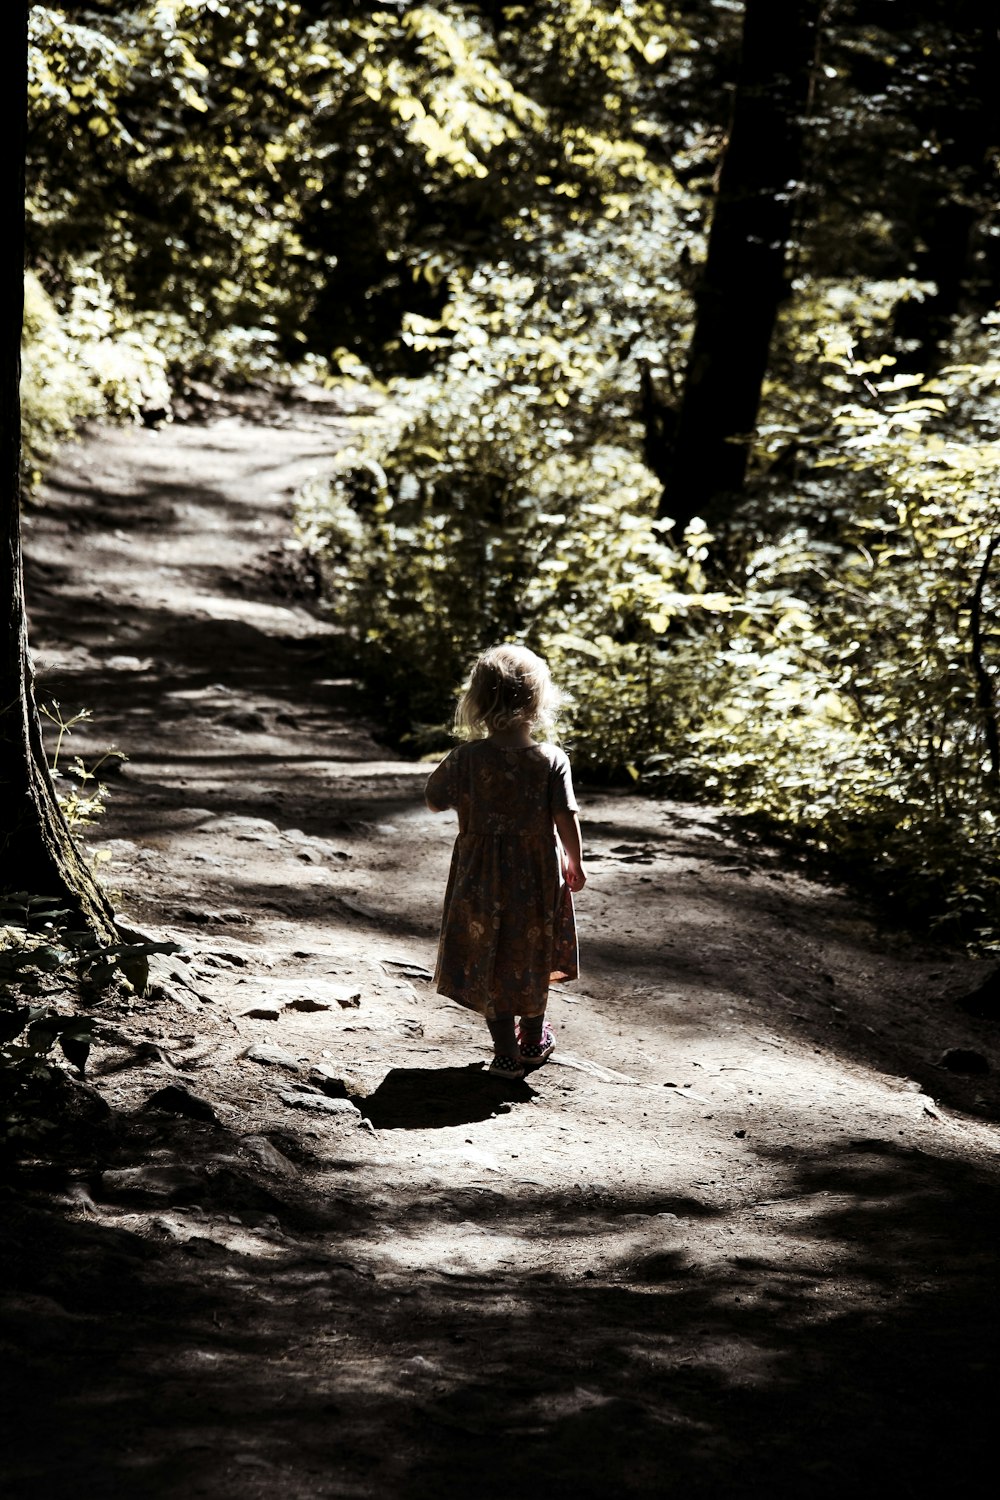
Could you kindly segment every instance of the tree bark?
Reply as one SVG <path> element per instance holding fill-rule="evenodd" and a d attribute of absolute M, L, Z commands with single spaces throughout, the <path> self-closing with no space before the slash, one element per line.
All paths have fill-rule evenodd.
<path fill-rule="evenodd" d="M 0 81 L 9 118 L 7 144 L 0 160 L 0 201 L 7 204 L 8 285 L 0 301 L 0 599 L 5 618 L 0 623 L 0 887 L 64 899 L 100 938 L 115 939 L 113 912 L 74 843 L 57 802 L 42 743 L 27 636 L 20 533 L 20 347 L 23 307 L 24 156 L 27 104 L 27 0 L 7 0 L 0 13 Z"/>
<path fill-rule="evenodd" d="M 952 45 L 937 62 L 938 84 L 914 110 L 915 121 L 935 144 L 937 193 L 929 188 L 916 205 L 913 226 L 918 244 L 914 254 L 916 279 L 933 283 L 934 290 L 922 300 L 900 303 L 893 328 L 902 346 L 897 350 L 897 368 L 932 376 L 947 359 L 947 340 L 957 315 L 966 307 L 986 311 L 995 305 L 997 294 L 996 256 L 989 252 L 989 239 L 981 240 L 981 265 L 974 264 L 977 232 L 985 218 L 987 225 L 995 210 L 995 154 L 1000 142 L 1000 98 L 997 83 L 1000 72 L 1000 33 L 995 15 L 987 15 L 977 4 L 955 2 Z"/>
<path fill-rule="evenodd" d="M 706 260 L 696 297 L 697 315 L 689 353 L 678 423 L 659 512 L 681 531 L 694 516 L 712 517 L 729 510 L 742 491 L 777 312 L 786 294 L 785 262 L 802 162 L 802 116 L 808 102 L 814 64 L 820 0 L 747 0 L 740 60 L 728 144 L 721 167 Z"/>

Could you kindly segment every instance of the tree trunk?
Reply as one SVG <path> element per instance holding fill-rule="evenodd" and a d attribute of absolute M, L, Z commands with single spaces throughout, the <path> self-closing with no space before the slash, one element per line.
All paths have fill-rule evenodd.
<path fill-rule="evenodd" d="M 2 888 L 64 898 L 100 938 L 115 939 L 112 910 L 73 842 L 58 805 L 46 761 L 35 700 L 25 614 L 20 533 L 20 346 L 23 304 L 24 153 L 27 104 L 27 0 L 7 0 L 0 13 L 0 79 L 10 122 L 6 147 L 2 155 L 0 201 L 7 204 L 7 291 L 0 300 L 0 577 L 0 599 L 5 616 L 0 625 L 0 880 Z"/>
<path fill-rule="evenodd" d="M 688 360 L 678 424 L 659 512 L 681 531 L 693 517 L 726 514 L 742 490 L 776 316 L 786 292 L 785 261 L 802 161 L 802 115 L 808 101 L 814 61 L 820 0 L 747 0 L 740 62 L 727 149 L 721 167 L 705 265 L 697 293 L 697 314 Z"/>
<path fill-rule="evenodd" d="M 996 255 L 989 250 L 989 237 L 981 238 L 981 265 L 973 264 L 977 230 L 985 219 L 987 228 L 995 210 L 995 154 L 1000 142 L 1000 105 L 997 82 L 1000 75 L 1000 37 L 996 17 L 983 14 L 977 5 L 956 4 L 953 47 L 938 60 L 938 86 L 915 111 L 915 118 L 927 138 L 935 141 L 939 192 L 928 192 L 918 204 L 914 226 L 920 246 L 914 254 L 916 279 L 933 283 L 934 290 L 922 300 L 901 303 L 894 318 L 899 370 L 933 375 L 947 359 L 947 341 L 955 319 L 965 306 L 986 312 L 996 304 L 997 290 Z"/>

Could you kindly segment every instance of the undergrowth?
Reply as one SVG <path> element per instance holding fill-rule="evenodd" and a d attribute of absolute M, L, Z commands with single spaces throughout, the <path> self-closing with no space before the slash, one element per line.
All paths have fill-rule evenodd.
<path fill-rule="evenodd" d="M 81 928 L 75 914 L 56 899 L 21 891 L 0 893 L 0 1144 L 32 1142 L 56 1129 L 62 1112 L 61 1069 L 55 1050 L 82 1078 L 92 1043 L 96 1019 L 85 1011 L 99 1005 L 110 986 L 122 982 L 141 994 L 148 984 L 150 955 L 180 951 L 177 943 L 124 940 L 111 944 L 99 943 L 89 929 Z"/>
<path fill-rule="evenodd" d="M 654 515 L 658 485 L 638 457 L 636 432 L 623 422 L 603 441 L 546 420 L 499 381 L 475 389 L 456 371 L 424 384 L 421 398 L 337 459 L 332 474 L 305 487 L 298 501 L 299 538 L 318 561 L 330 604 L 356 641 L 360 668 L 398 742 L 419 754 L 446 747 L 455 691 L 472 657 L 488 643 L 515 639 L 543 653 L 570 699 L 564 732 L 580 771 L 713 799 L 797 842 L 890 902 L 898 913 L 985 952 L 1000 948 L 1000 881 L 994 860 L 1000 807 L 996 682 L 1000 651 L 994 498 L 1000 459 L 981 431 L 983 408 L 996 403 L 997 369 L 990 328 L 977 363 L 953 367 L 933 381 L 892 374 L 888 358 L 864 367 L 828 327 L 820 351 L 834 407 L 794 485 L 767 473 L 764 451 L 751 497 L 716 537 L 698 520 L 680 538 Z M 788 432 L 775 394 L 763 448 L 779 449 Z M 876 399 L 855 399 L 862 376 Z"/>

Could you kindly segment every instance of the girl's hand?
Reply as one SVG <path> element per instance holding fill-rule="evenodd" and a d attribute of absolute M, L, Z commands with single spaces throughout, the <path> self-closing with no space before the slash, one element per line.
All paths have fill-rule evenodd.
<path fill-rule="evenodd" d="M 565 880 L 571 892 L 583 890 L 587 879 L 583 864 L 582 847 L 582 837 L 577 813 L 568 809 L 564 809 L 554 814 L 554 821 L 562 848 Z"/>

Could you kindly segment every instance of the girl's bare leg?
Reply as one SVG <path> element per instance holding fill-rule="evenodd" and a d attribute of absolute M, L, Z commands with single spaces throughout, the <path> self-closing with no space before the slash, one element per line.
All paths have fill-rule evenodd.
<path fill-rule="evenodd" d="M 525 1045 L 537 1045 L 541 1039 L 545 1018 L 544 1014 L 539 1016 L 522 1017 L 520 1023 L 520 1032 L 521 1042 Z"/>
<path fill-rule="evenodd" d="M 495 1055 L 508 1057 L 516 1061 L 518 1057 L 518 1046 L 515 1030 L 515 1022 L 513 1016 L 493 1019 L 486 1019 L 493 1043 Z"/>

